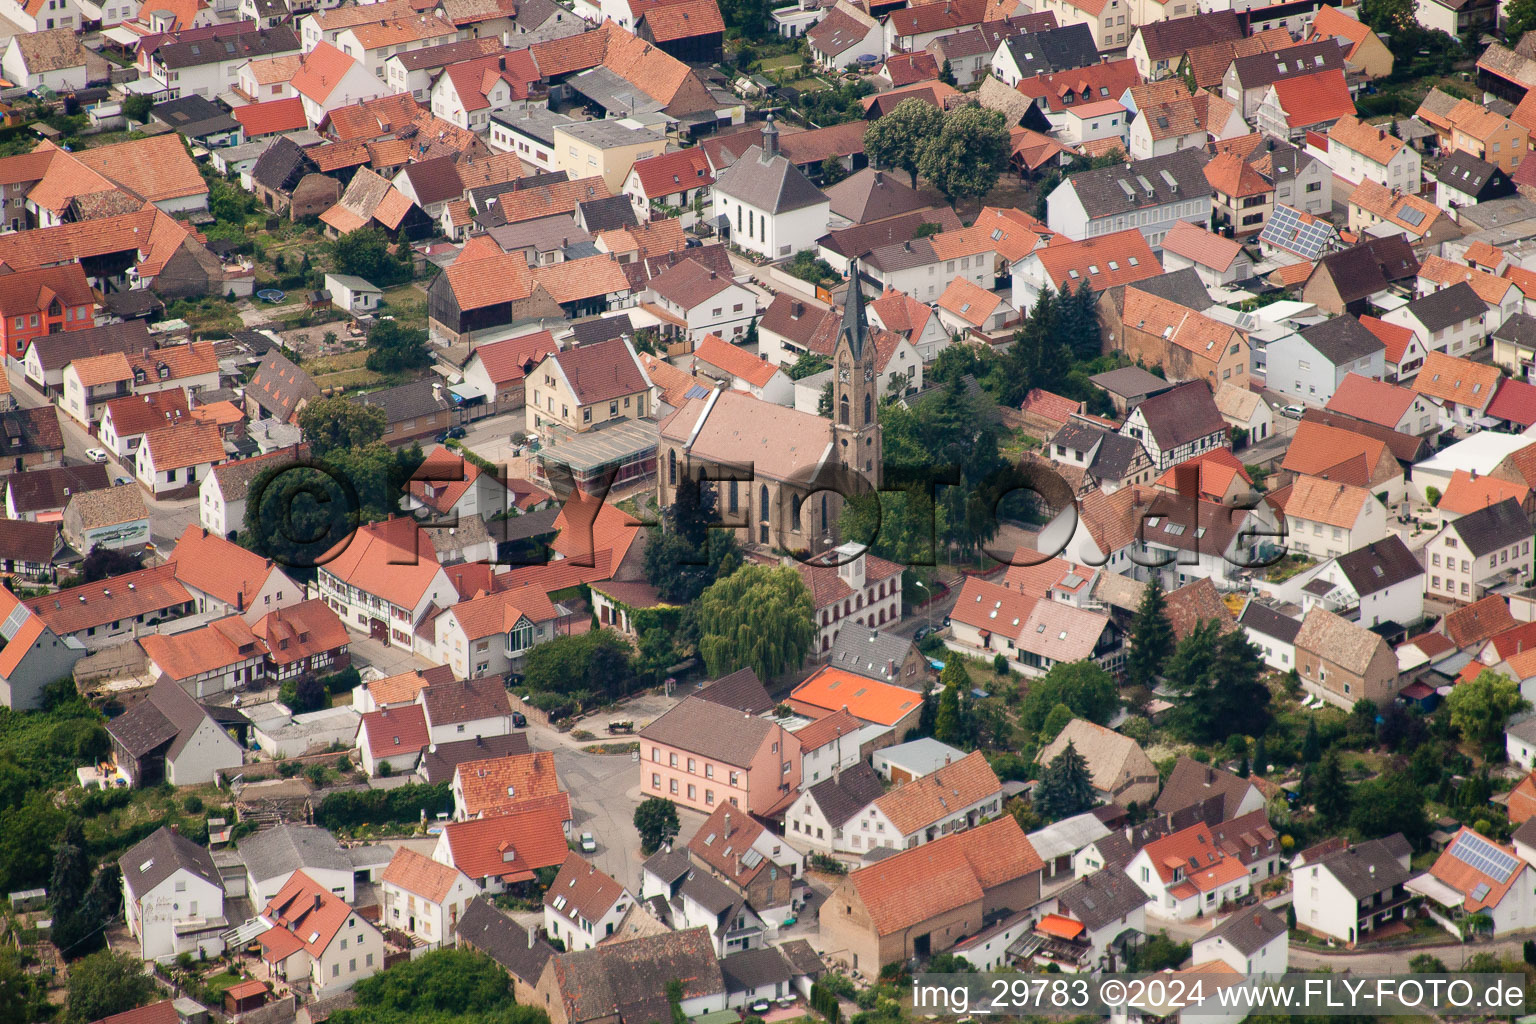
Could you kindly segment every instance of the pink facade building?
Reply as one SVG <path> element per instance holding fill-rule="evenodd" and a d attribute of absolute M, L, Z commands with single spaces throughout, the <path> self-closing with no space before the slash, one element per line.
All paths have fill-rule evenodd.
<path fill-rule="evenodd" d="M 725 802 L 754 814 L 764 815 L 791 802 L 800 788 L 802 758 L 799 740 L 778 723 L 691 696 L 640 731 L 641 791 L 644 797 L 659 796 L 708 814 Z"/>

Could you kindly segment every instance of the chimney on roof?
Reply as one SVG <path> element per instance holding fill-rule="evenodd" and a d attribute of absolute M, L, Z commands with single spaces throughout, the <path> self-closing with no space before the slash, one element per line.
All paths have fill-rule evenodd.
<path fill-rule="evenodd" d="M 322 903 L 322 897 L 320 893 L 316 892 L 313 897 L 314 901 L 314 910 L 320 910 Z"/>

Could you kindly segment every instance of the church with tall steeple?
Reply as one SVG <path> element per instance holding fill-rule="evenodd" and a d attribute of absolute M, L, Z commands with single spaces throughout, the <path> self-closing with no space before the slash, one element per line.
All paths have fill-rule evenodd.
<path fill-rule="evenodd" d="M 864 299 L 858 277 L 858 262 L 854 260 L 850 270 L 850 284 L 845 301 L 842 321 L 832 353 L 834 374 L 832 431 L 838 464 L 866 478 L 878 490 L 882 477 L 881 431 L 878 420 L 878 375 L 876 365 L 876 348 L 870 337 Z"/>
<path fill-rule="evenodd" d="M 712 479 L 723 521 L 738 528 L 743 542 L 781 550 L 820 552 L 839 544 L 837 524 L 845 496 L 853 492 L 858 477 L 877 490 L 883 478 L 876 346 L 871 333 L 855 264 L 831 353 L 831 419 L 768 402 L 749 393 L 720 387 L 703 396 L 690 397 L 660 422 L 657 462 L 657 499 L 662 508 L 672 504 L 679 479 Z"/>

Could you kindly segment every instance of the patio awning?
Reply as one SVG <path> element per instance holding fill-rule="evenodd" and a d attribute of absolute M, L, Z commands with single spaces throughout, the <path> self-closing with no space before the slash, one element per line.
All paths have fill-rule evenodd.
<path fill-rule="evenodd" d="M 1451 910 L 1464 906 L 1464 896 L 1448 885 L 1442 882 L 1429 873 L 1425 872 L 1408 880 L 1405 884 L 1409 891 L 1422 895 Z"/>
<path fill-rule="evenodd" d="M 270 925 L 257 916 L 221 934 L 220 938 L 230 947 L 242 947 L 248 944 L 270 929 Z"/>
<path fill-rule="evenodd" d="M 111 42 L 127 47 L 136 47 L 138 43 L 143 37 L 123 26 L 115 26 L 104 30 L 100 33 L 101 37 Z"/>
<path fill-rule="evenodd" d="M 1076 938 L 1084 931 L 1084 925 L 1080 922 L 1058 915 L 1053 914 L 1044 916 L 1036 926 L 1037 931 L 1059 938 L 1071 940 Z"/>

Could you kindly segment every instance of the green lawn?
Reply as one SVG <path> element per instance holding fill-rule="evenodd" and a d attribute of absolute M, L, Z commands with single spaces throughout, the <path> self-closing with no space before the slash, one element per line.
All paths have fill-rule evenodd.
<path fill-rule="evenodd" d="M 239 983 L 242 979 L 236 975 L 227 971 L 210 977 L 205 980 L 208 989 L 221 995 L 227 989 Z"/>

